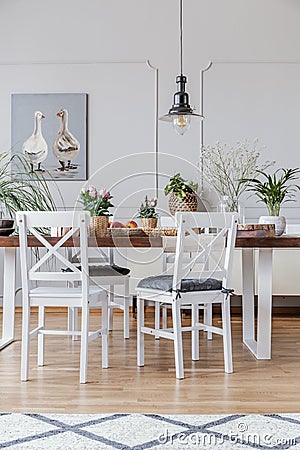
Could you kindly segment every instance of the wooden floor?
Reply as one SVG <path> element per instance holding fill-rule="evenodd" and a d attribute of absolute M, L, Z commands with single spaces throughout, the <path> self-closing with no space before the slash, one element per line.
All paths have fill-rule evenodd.
<path fill-rule="evenodd" d="M 241 317 L 232 317 L 233 336 L 234 374 L 225 374 L 223 370 L 222 342 L 220 336 L 214 336 L 213 341 L 207 341 L 203 335 L 200 346 L 201 358 L 198 362 L 191 362 L 190 339 L 189 334 L 185 334 L 184 343 L 185 355 L 185 380 L 176 380 L 175 375 L 172 342 L 164 339 L 156 341 L 150 336 L 146 336 L 145 367 L 136 368 L 136 354 L 135 319 L 131 318 L 131 338 L 125 341 L 122 336 L 122 316 L 118 313 L 115 318 L 115 329 L 110 337 L 110 368 L 102 371 L 100 339 L 90 343 L 88 382 L 85 386 L 79 384 L 79 342 L 72 342 L 70 338 L 46 336 L 46 365 L 39 369 L 36 364 L 36 339 L 32 343 L 32 356 L 30 360 L 30 382 L 20 382 L 20 332 L 21 316 L 17 313 L 17 341 L 0 352 L 0 412 L 13 412 L 99 413 L 128 412 L 207 414 L 212 413 L 252 413 L 299 412 L 300 398 L 300 317 L 277 317 L 273 319 L 273 336 L 272 359 L 257 361 L 243 346 L 241 336 Z M 63 327 L 66 323 L 65 314 L 50 314 L 48 324 Z M 93 314 L 92 321 L 95 325 L 99 317 Z M 216 325 L 219 319 L 215 319 Z"/>

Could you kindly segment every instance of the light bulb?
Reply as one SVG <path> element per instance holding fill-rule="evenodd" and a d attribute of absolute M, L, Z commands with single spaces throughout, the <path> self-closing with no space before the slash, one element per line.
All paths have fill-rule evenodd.
<path fill-rule="evenodd" d="M 183 114 L 174 116 L 173 121 L 173 125 L 174 129 L 179 133 L 177 134 L 183 135 L 188 129 L 190 125 L 191 120 L 189 115 L 181 115 Z"/>

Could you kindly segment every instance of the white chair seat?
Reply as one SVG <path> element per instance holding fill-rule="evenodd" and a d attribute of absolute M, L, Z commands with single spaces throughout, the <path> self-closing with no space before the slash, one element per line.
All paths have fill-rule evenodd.
<path fill-rule="evenodd" d="M 39 287 L 30 290 L 29 293 L 30 297 L 34 298 L 35 297 L 45 297 L 47 298 L 52 297 L 57 298 L 62 297 L 66 298 L 67 297 L 74 298 L 74 297 L 82 298 L 82 289 L 78 287 L 79 288 L 59 287 L 51 287 L 49 290 L 49 287 Z M 96 286 L 91 285 L 89 288 L 89 296 L 106 295 L 104 291 Z"/>
<path fill-rule="evenodd" d="M 31 306 L 38 306 L 47 300 L 48 306 L 62 306 L 69 302 L 71 307 L 81 307 L 82 301 L 82 292 L 81 288 L 53 287 L 49 290 L 49 287 L 39 287 L 33 289 L 29 291 L 29 297 L 31 302 Z M 101 307 L 107 296 L 106 292 L 96 286 L 90 286 L 89 291 L 89 307 Z"/>

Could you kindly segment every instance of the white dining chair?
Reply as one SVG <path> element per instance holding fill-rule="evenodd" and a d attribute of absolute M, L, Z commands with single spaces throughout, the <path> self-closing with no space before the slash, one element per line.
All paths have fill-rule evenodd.
<path fill-rule="evenodd" d="M 88 249 L 87 229 L 89 222 L 89 214 L 85 212 L 18 212 L 16 218 L 19 229 L 22 288 L 22 339 L 21 362 L 21 381 L 27 381 L 29 369 L 29 353 L 30 341 L 33 337 L 38 336 L 38 366 L 44 366 L 44 335 L 80 335 L 81 339 L 80 354 L 80 383 L 86 383 L 87 379 L 88 357 L 88 343 L 100 336 L 102 337 L 102 368 L 108 368 L 108 300 L 106 292 L 98 287 L 89 285 L 87 248 Z M 50 330 L 45 327 L 45 307 L 75 307 L 81 309 L 81 330 L 72 331 L 68 330 Z M 73 238 L 73 246 L 80 249 L 81 257 L 81 271 L 66 258 L 63 247 L 65 242 Z M 95 331 L 89 331 L 89 309 L 95 306 L 102 308 L 102 328 Z M 28 257 L 28 236 L 29 232 L 36 238 L 42 251 L 41 256 L 36 262 Z M 43 234 L 44 230 L 58 225 L 68 230 L 62 237 L 57 238 L 53 246 Z M 32 306 L 38 306 L 38 326 L 30 331 L 30 310 Z M 79 287 L 70 287 L 66 285 L 71 282 L 79 282 Z M 62 271 L 61 267 L 67 267 L 69 271 Z M 33 287 L 34 283 L 39 283 L 39 287 Z"/>
<path fill-rule="evenodd" d="M 198 213 L 176 213 L 175 219 L 179 227 L 176 242 L 176 249 L 173 275 L 165 275 L 148 277 L 140 280 L 137 287 L 137 366 L 144 366 L 144 335 L 149 334 L 173 340 L 174 346 L 176 377 L 180 379 L 184 378 L 182 331 L 191 331 L 192 337 L 192 360 L 199 360 L 199 330 L 209 331 L 222 335 L 223 339 L 225 373 L 233 372 L 230 315 L 230 300 L 231 288 L 230 281 L 237 226 L 237 215 L 233 213 Z M 144 325 L 144 304 L 145 300 L 169 304 L 172 308 L 172 328 L 157 329 Z M 203 322 L 199 323 L 199 306 L 208 304 L 220 304 L 222 315 L 222 327 L 216 327 Z M 181 320 L 181 308 L 190 304 L 192 311 L 191 325 L 182 327 Z M 187 245 L 190 249 L 192 243 L 194 257 L 185 263 L 184 256 Z M 216 233 L 197 233 L 197 228 L 215 229 Z M 202 261 L 202 269 L 199 268 L 199 261 Z"/>
<path fill-rule="evenodd" d="M 173 237 L 169 239 L 167 244 L 164 248 L 162 264 L 162 269 L 163 273 L 167 274 L 171 270 L 175 262 L 176 241 Z M 199 305 L 199 309 L 203 310 L 204 318 L 204 323 L 212 326 L 212 304 L 208 304 L 204 305 Z M 174 216 L 160 216 L 160 225 L 164 228 L 168 228 L 177 227 Z M 167 327 L 167 314 L 169 309 L 171 309 L 170 305 L 163 304 L 161 310 L 162 308 L 162 327 L 165 328 Z M 155 309 L 156 327 L 159 328 L 160 320 L 160 307 L 158 303 L 155 304 Z M 187 250 L 184 254 L 184 258 L 183 263 L 188 262 L 193 256 L 191 249 L 187 249 Z M 207 339 L 212 340 L 212 334 L 209 330 L 206 334 L 207 335 Z M 189 309 L 189 307 L 185 307 L 185 309 Z"/>
<path fill-rule="evenodd" d="M 89 267 L 90 283 L 95 285 L 106 291 L 108 295 L 108 303 L 109 313 L 108 328 L 111 332 L 113 329 L 113 317 L 115 308 L 123 311 L 123 329 L 124 339 L 128 339 L 130 336 L 129 325 L 129 312 L 131 297 L 129 291 L 130 269 L 116 265 L 114 258 L 114 248 L 100 248 L 96 247 L 89 249 L 88 255 L 88 263 Z M 71 308 L 69 316 L 69 328 L 75 330 L 78 328 L 77 309 Z M 81 261 L 80 252 L 72 252 L 74 253 L 69 255 L 69 259 L 76 264 L 80 264 Z M 116 287 L 120 287 L 120 292 L 116 292 Z"/>

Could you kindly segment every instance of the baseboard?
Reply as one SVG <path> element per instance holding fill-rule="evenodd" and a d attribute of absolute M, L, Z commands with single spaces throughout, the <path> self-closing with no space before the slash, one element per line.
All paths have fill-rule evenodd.
<path fill-rule="evenodd" d="M 300 317 L 300 307 L 296 305 L 291 302 L 292 298 L 288 296 L 288 306 L 281 305 L 281 301 L 279 305 L 277 300 L 275 297 L 273 300 L 272 316 L 287 316 Z M 233 296 L 231 304 L 231 314 L 234 316 L 242 316 L 241 296 Z M 51 307 L 46 309 L 47 312 L 51 312 L 55 314 L 66 314 L 67 308 L 65 307 Z M 216 316 L 221 316 L 220 305 L 213 305 L 213 314 Z M 148 305 L 146 308 L 146 312 L 154 312 L 154 306 Z M 15 310 L 17 314 L 22 314 L 22 306 L 16 306 Z M 114 310 L 114 314 L 123 314 L 123 312 L 117 308 Z M 98 310 L 91 308 L 91 314 L 98 314 Z M 257 312 L 257 296 L 255 296 L 255 312 Z M 132 307 L 130 305 L 129 309 L 131 314 L 134 312 Z M 37 312 L 37 307 L 33 307 L 32 310 L 33 312 Z M 2 306 L 0 306 L 0 313 L 2 313 Z M 294 299 L 297 300 L 298 298 Z"/>

